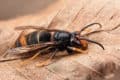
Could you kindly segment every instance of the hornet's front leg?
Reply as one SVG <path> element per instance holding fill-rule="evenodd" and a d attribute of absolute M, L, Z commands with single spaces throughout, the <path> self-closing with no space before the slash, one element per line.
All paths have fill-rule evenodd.
<path fill-rule="evenodd" d="M 69 47 L 71 46 L 67 47 L 67 51 L 69 55 L 73 54 L 73 52 L 84 53 L 88 52 L 86 51 L 88 50 L 83 50 L 79 48 L 73 47 Z"/>

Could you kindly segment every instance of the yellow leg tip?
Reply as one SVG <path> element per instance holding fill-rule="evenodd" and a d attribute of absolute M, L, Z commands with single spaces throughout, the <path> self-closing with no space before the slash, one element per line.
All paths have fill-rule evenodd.
<path fill-rule="evenodd" d="M 49 65 L 51 63 L 51 59 L 49 59 L 41 63 L 35 65 L 38 67 L 41 67 Z"/>

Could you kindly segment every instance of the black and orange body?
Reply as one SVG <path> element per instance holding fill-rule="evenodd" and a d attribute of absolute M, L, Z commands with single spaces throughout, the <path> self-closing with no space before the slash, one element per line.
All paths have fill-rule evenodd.
<path fill-rule="evenodd" d="M 88 35 L 94 33 L 96 33 L 96 31 L 93 31 L 93 32 L 82 35 L 81 32 L 85 30 L 87 28 L 91 26 L 96 24 L 100 26 L 100 27 L 102 26 L 98 23 L 93 23 L 91 24 L 90 24 L 83 28 L 79 31 L 71 32 L 63 30 L 55 29 L 51 29 L 40 27 L 41 28 L 36 28 L 36 26 L 23 26 L 23 28 L 21 27 L 17 27 L 16 30 L 22 30 L 20 29 L 24 30 L 20 35 L 16 41 L 14 46 L 15 47 L 10 50 L 10 53 L 17 54 L 17 55 L 20 54 L 32 52 L 34 56 L 31 59 L 30 57 L 30 60 L 33 59 L 40 54 L 46 54 L 46 52 L 51 52 L 49 53 L 53 52 L 52 53 L 50 57 L 51 60 L 54 56 L 55 56 L 57 51 L 64 51 L 66 50 L 70 56 L 72 54 L 75 52 L 79 52 L 82 53 L 86 51 L 88 48 L 88 44 L 89 42 L 94 43 L 98 45 L 103 49 L 104 49 L 104 46 L 101 44 L 95 41 L 91 40 L 85 37 Z M 25 29 L 34 29 L 37 31 L 34 31 L 28 34 L 25 34 Z M 34 55 L 34 53 L 33 52 L 38 52 Z"/>
<path fill-rule="evenodd" d="M 50 33 L 46 31 L 35 31 L 26 35 L 21 35 L 17 40 L 15 44 L 15 47 L 20 47 L 29 45 L 38 44 L 44 42 L 49 42 L 51 38 L 51 33 Z"/>
<path fill-rule="evenodd" d="M 82 34 L 82 32 L 86 30 L 88 28 L 94 25 L 98 25 L 100 29 L 101 27 L 102 29 L 102 25 L 99 23 L 92 23 L 88 25 L 87 25 L 80 30 L 72 32 L 66 31 L 68 30 L 51 29 L 49 28 L 57 21 L 53 21 L 56 19 L 55 16 L 48 26 L 48 28 L 46 28 L 39 26 L 20 26 L 15 28 L 15 30 L 23 30 L 23 31 L 20 35 L 18 39 L 17 39 L 13 48 L 9 50 L 11 52 L 6 53 L 5 56 L 9 53 L 13 53 L 19 55 L 17 54 L 22 54 L 31 52 L 38 52 L 34 55 L 35 54 L 33 53 L 34 56 L 31 58 L 30 59 L 30 60 L 35 58 L 37 56 L 42 53 L 44 53 L 44 51 L 47 51 L 51 53 L 52 51 L 52 55 L 50 56 L 50 60 L 51 59 L 55 56 L 57 51 L 64 51 L 66 50 L 70 56 L 71 53 L 72 55 L 73 53 L 74 52 L 79 52 L 81 53 L 88 49 L 88 42 L 93 43 L 99 45 L 104 51 L 104 46 L 100 43 L 89 39 L 86 37 L 94 33 L 97 33 L 105 31 L 111 31 L 116 29 L 120 26 L 119 25 L 114 28 L 110 30 L 98 30 L 89 32 L 85 34 Z M 28 34 L 25 34 L 25 32 L 23 32 L 27 29 L 32 29 L 37 30 Z M 12 60 L 10 59 L 6 61 Z"/>
<path fill-rule="evenodd" d="M 15 44 L 16 47 L 21 47 L 31 45 L 44 43 L 51 42 L 56 42 L 54 43 L 55 45 L 56 46 L 52 46 L 51 50 L 53 51 L 56 50 L 61 51 L 68 50 L 66 51 L 70 54 L 74 52 L 75 51 L 79 51 L 83 50 L 84 51 L 88 49 L 88 42 L 92 42 L 91 41 L 87 39 L 82 37 L 78 37 L 77 35 L 78 34 L 74 32 L 70 32 L 59 30 L 49 30 L 51 31 L 45 30 L 41 30 L 43 31 L 37 30 L 39 31 L 35 31 L 30 33 L 26 35 L 24 34 L 20 35 L 20 36 L 17 40 Z M 81 50 L 78 50 L 79 49 Z"/>

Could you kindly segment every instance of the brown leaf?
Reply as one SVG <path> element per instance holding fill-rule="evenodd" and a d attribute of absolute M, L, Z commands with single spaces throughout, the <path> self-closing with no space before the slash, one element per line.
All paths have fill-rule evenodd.
<path fill-rule="evenodd" d="M 108 33 L 109 32 L 103 32 L 99 33 L 89 36 L 90 39 L 95 40 L 103 44 L 105 48 L 105 50 L 103 50 L 97 46 L 93 44 L 89 44 L 89 48 L 87 53 L 81 54 L 77 54 L 69 56 L 57 55 L 58 56 L 54 59 L 57 61 L 47 66 L 41 68 L 35 67 L 36 63 L 42 62 L 46 59 L 40 56 L 39 59 L 36 59 L 32 61 L 27 65 L 22 67 L 19 67 L 20 60 L 11 61 L 11 62 L 0 63 L 0 75 L 1 73 L 0 79 L 3 80 L 11 80 L 15 79 L 20 80 L 119 80 L 120 76 L 120 39 L 119 34 L 120 30 L 119 28 L 115 30 Z M 119 0 L 116 0 L 116 4 L 113 0 L 83 0 L 64 0 L 63 2 L 59 1 L 57 2 L 53 2 L 53 4 L 51 5 L 47 5 L 50 6 L 43 9 L 43 10 L 39 11 L 35 14 L 27 15 L 18 17 L 8 20 L 0 21 L 0 53 L 2 56 L 7 49 L 8 51 L 8 48 L 12 47 L 15 41 L 18 37 L 21 31 L 17 31 L 13 29 L 18 26 L 31 25 L 35 26 L 34 25 L 47 27 L 52 20 L 54 18 L 53 24 L 50 28 L 55 28 L 63 30 L 76 31 L 77 29 L 77 31 L 84 27 L 84 26 L 93 22 L 98 22 L 102 24 L 103 25 L 102 29 L 111 29 L 117 25 L 118 25 L 120 20 L 119 15 L 120 15 L 119 11 L 120 7 L 118 3 L 120 3 Z M 63 52 L 58 53 L 63 55 Z M 60 10 L 59 14 L 58 14 L 56 13 Z M 57 14 L 57 15 L 55 19 L 54 17 Z M 113 7 L 118 6 L 115 8 Z"/>

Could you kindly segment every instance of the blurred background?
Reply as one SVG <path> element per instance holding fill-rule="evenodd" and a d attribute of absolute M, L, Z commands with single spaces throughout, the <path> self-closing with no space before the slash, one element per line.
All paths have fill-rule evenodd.
<path fill-rule="evenodd" d="M 39 12 L 44 9 L 48 7 L 48 6 L 53 4 L 59 0 L 0 0 L 0 20 L 7 20 L 15 17 L 22 16 L 29 14 L 33 14 L 34 13 Z"/>

